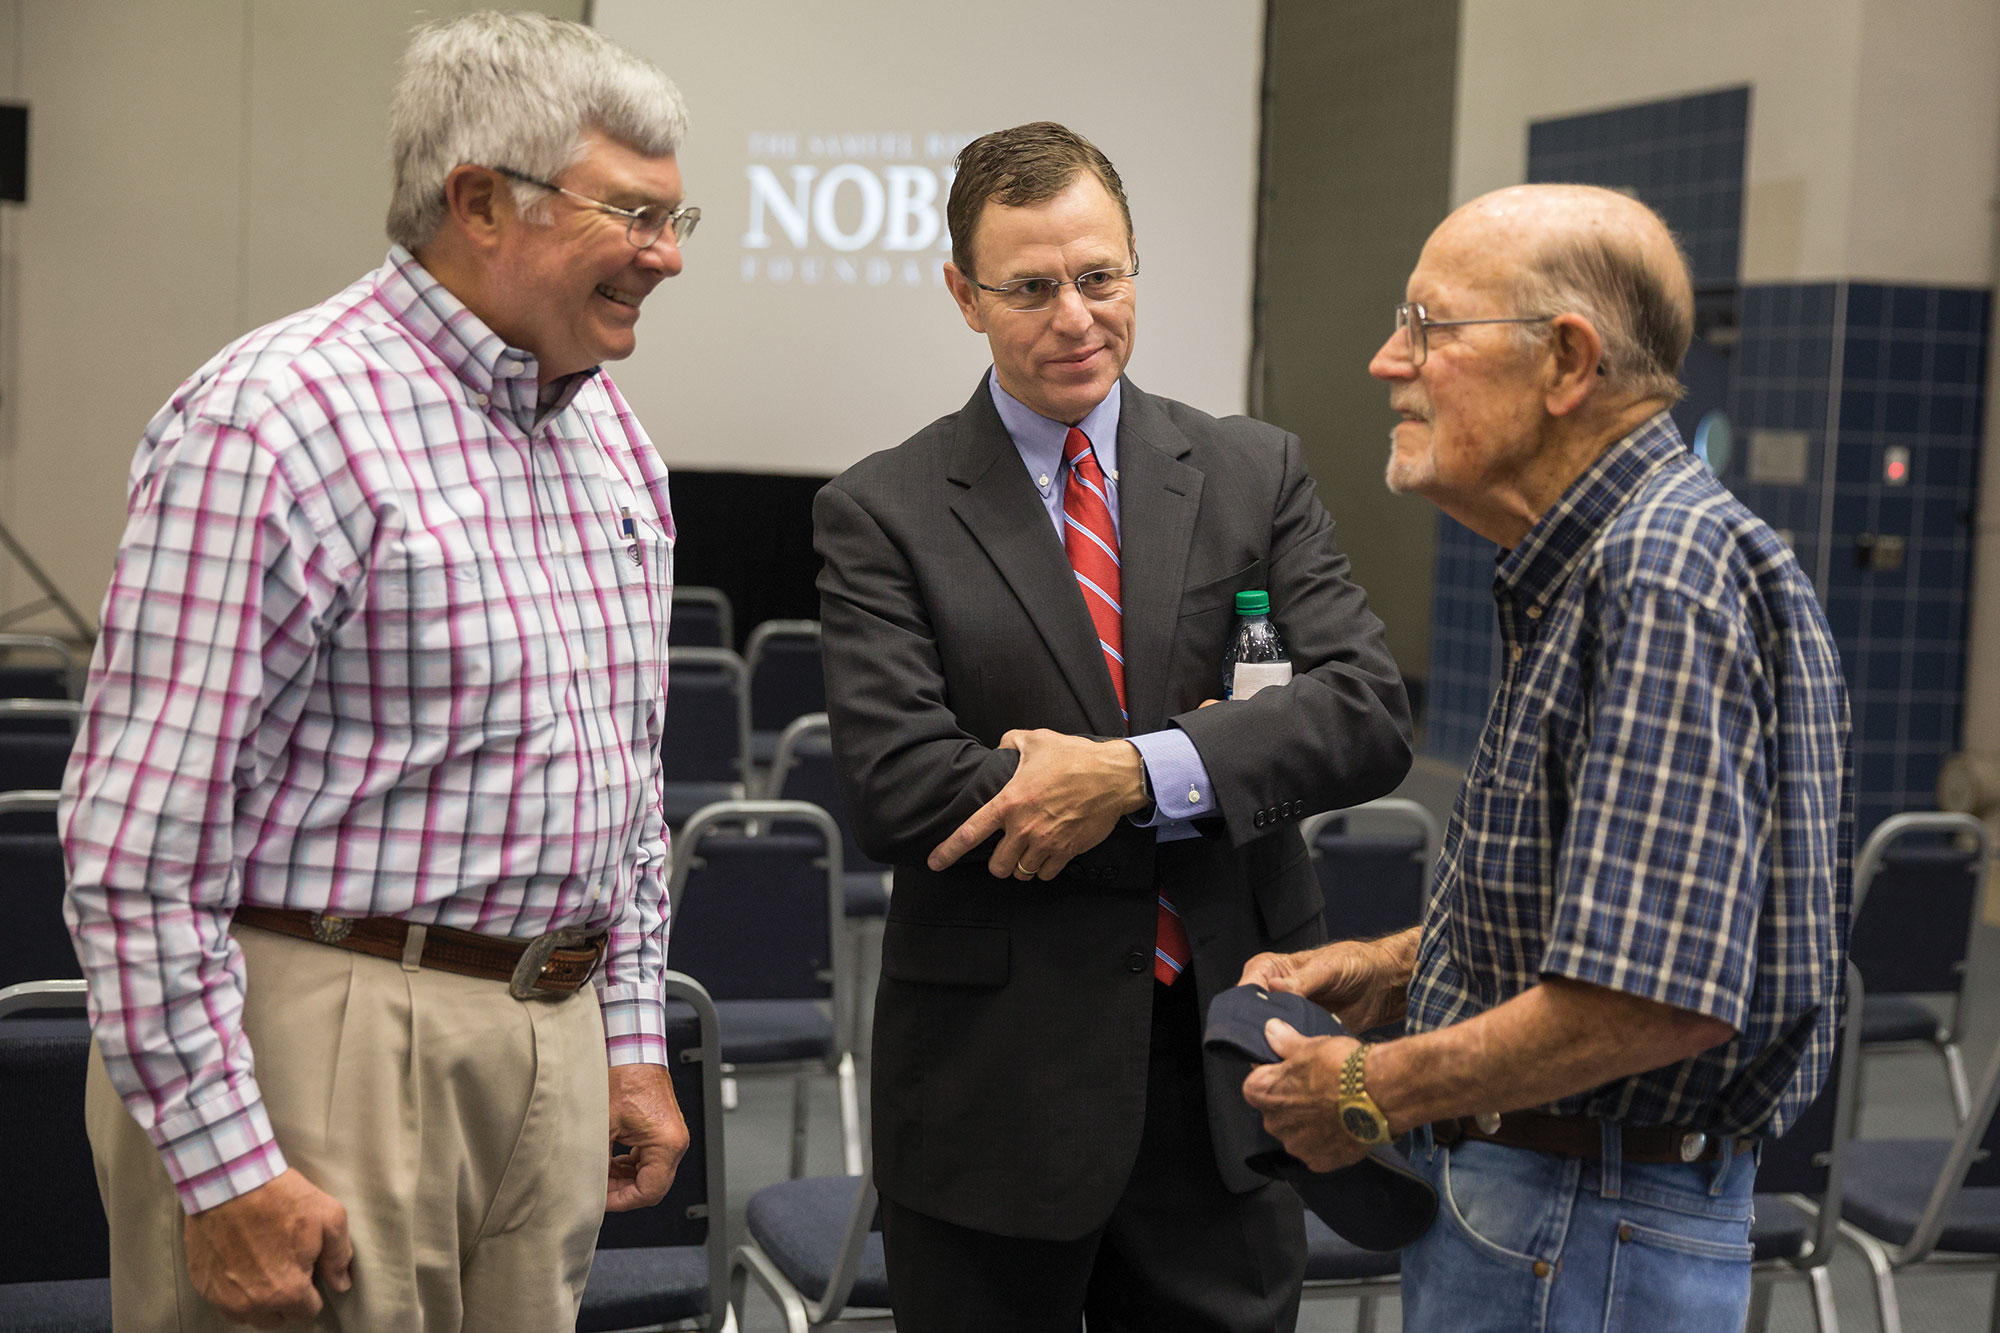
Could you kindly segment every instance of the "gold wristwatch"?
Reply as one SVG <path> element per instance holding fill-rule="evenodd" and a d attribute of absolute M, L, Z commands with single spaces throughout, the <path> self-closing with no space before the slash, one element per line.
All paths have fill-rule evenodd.
<path fill-rule="evenodd" d="M 1363 1044 L 1352 1052 L 1342 1066 L 1336 1110 L 1344 1131 L 1358 1142 L 1371 1146 L 1387 1143 L 1391 1137 L 1387 1118 L 1367 1091 L 1364 1082 L 1364 1061 L 1373 1044 Z"/>

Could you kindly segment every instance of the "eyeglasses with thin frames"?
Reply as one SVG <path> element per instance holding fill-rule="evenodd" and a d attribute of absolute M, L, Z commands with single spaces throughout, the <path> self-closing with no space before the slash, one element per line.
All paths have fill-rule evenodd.
<path fill-rule="evenodd" d="M 677 246 L 684 244 L 695 229 L 701 217 L 701 208 L 693 206 L 670 209 L 658 204 L 647 205 L 637 210 L 627 209 L 588 197 L 551 182 L 502 166 L 489 168 L 508 179 L 559 193 L 581 204 L 626 220 L 628 243 L 643 251 L 655 243 L 671 228 Z"/>
<path fill-rule="evenodd" d="M 1136 258 L 1130 270 L 1103 269 L 1086 273 L 1073 280 L 1063 281 L 1051 278 L 1031 277 L 995 286 L 969 279 L 975 287 L 998 296 L 1007 308 L 1020 313 L 1031 313 L 1047 309 L 1056 304 L 1064 287 L 1074 287 L 1085 301 L 1100 304 L 1117 300 L 1129 295 L 1132 289 L 1131 279 L 1139 273 Z"/>
<path fill-rule="evenodd" d="M 1427 359 L 1427 332 L 1428 328 L 1488 324 L 1528 324 L 1548 322 L 1556 317 L 1552 315 L 1450 319 L 1431 319 L 1421 303 L 1410 302 L 1396 305 L 1396 327 L 1405 339 L 1405 354 L 1412 366 L 1420 368 Z"/>

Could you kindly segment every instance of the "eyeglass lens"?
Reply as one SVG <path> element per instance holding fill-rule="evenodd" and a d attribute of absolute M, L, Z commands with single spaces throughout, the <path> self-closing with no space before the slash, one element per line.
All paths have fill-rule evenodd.
<path fill-rule="evenodd" d="M 1033 278 L 1020 281 L 998 289 L 1001 299 L 1012 309 L 1025 313 L 1043 310 L 1056 303 L 1063 287 L 1073 286 L 1086 301 L 1100 303 L 1118 299 L 1130 291 L 1132 275 L 1112 270 L 1088 272 L 1072 282 L 1060 282 L 1053 279 Z"/>

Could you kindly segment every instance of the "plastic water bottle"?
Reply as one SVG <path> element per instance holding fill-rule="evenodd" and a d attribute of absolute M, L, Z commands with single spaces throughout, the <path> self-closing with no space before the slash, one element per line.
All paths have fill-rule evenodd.
<path fill-rule="evenodd" d="M 1292 678 L 1292 667 L 1285 647 L 1269 616 L 1269 595 L 1264 589 L 1237 592 L 1235 599 L 1238 622 L 1232 645 L 1225 659 L 1223 686 L 1225 699 L 1246 699 L 1263 688 L 1285 685 Z"/>

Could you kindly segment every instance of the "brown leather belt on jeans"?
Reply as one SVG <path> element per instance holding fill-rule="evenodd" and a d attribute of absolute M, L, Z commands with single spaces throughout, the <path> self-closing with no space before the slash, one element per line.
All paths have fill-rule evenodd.
<path fill-rule="evenodd" d="M 524 999 L 576 992 L 589 982 L 605 949 L 606 933 L 566 927 L 529 941 L 488 936 L 433 924 L 425 928 L 417 965 L 477 978 L 507 982 L 514 997 Z M 235 922 L 399 962 L 404 961 L 411 923 L 395 917 L 344 917 L 301 910 L 241 904 L 234 913 Z"/>
<path fill-rule="evenodd" d="M 1437 1142 L 1449 1146 L 1465 1138 L 1564 1156 L 1597 1159 L 1602 1155 L 1603 1122 L 1597 1117 L 1576 1117 L 1521 1111 L 1498 1117 L 1464 1118 L 1435 1122 L 1430 1127 Z M 1652 1164 L 1696 1163 L 1723 1160 L 1725 1144 L 1730 1158 L 1751 1151 L 1756 1141 L 1750 1138 L 1714 1139 L 1701 1132 L 1673 1126 L 1619 1126 L 1622 1161 Z M 1481 1118 L 1490 1126 L 1497 1120 L 1497 1128 L 1481 1128 Z"/>

